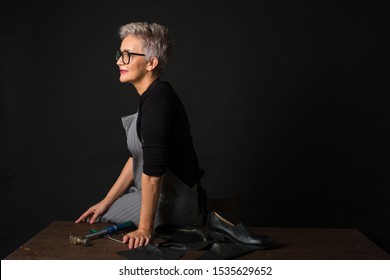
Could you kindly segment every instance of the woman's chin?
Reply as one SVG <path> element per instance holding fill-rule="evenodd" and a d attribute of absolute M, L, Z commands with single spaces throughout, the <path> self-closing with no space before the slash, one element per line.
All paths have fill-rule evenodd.
<path fill-rule="evenodd" d="M 129 80 L 122 76 L 120 76 L 119 79 L 120 82 L 123 83 L 128 83 L 129 81 Z"/>

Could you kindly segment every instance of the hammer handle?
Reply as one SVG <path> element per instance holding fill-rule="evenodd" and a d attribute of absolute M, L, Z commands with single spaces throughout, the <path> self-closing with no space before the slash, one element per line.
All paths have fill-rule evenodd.
<path fill-rule="evenodd" d="M 121 230 L 129 228 L 136 228 L 134 223 L 131 221 L 126 221 L 128 222 L 121 223 L 117 225 L 113 225 L 106 228 L 108 234 L 109 233 L 114 233 Z"/>
<path fill-rule="evenodd" d="M 89 234 L 85 235 L 85 238 L 89 239 L 98 236 L 102 236 L 102 235 L 114 233 L 121 230 L 128 228 L 136 228 L 135 224 L 131 221 L 126 221 L 128 222 L 121 223 L 117 225 L 112 225 L 105 228 L 96 232 Z"/>

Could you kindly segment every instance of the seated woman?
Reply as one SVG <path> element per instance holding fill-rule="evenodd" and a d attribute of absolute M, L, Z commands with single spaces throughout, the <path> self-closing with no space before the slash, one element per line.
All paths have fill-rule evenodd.
<path fill-rule="evenodd" d="M 194 149 L 189 123 L 185 109 L 177 94 L 168 82 L 160 80 L 161 75 L 172 51 L 172 47 L 167 28 L 156 23 L 134 22 L 120 27 L 119 32 L 121 43 L 120 49 L 116 55 L 117 64 L 119 68 L 121 82 L 133 84 L 140 97 L 138 111 L 134 114 L 122 118 L 127 137 L 127 143 L 130 155 L 128 160 L 116 181 L 102 200 L 91 207 L 78 218 L 76 222 L 102 222 L 119 223 L 132 220 L 139 228 L 127 234 L 123 237 L 123 242 L 128 242 L 130 249 L 146 245 L 151 241 L 154 228 L 161 224 L 182 225 L 191 225 L 197 222 L 200 216 L 199 193 L 201 172 L 199 168 L 197 155 Z"/>

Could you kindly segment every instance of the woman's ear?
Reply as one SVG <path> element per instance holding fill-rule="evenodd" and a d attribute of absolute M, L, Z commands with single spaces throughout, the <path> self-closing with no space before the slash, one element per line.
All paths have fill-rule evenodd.
<path fill-rule="evenodd" d="M 152 71 L 157 67 L 158 63 L 158 59 L 155 57 L 152 58 L 148 61 L 147 68 L 148 71 Z"/>

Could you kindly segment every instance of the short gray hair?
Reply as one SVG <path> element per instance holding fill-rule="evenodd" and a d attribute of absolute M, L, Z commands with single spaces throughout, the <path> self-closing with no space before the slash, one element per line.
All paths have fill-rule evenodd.
<path fill-rule="evenodd" d="M 138 22 L 134 22 L 121 26 L 119 29 L 119 35 L 122 40 L 129 35 L 135 35 L 140 37 L 142 41 L 143 48 L 145 53 L 145 58 L 149 60 L 154 57 L 157 58 L 159 63 L 155 69 L 156 76 L 160 76 L 165 68 L 168 61 L 168 59 L 172 52 L 172 41 L 168 34 L 168 28 L 156 23 Z"/>

